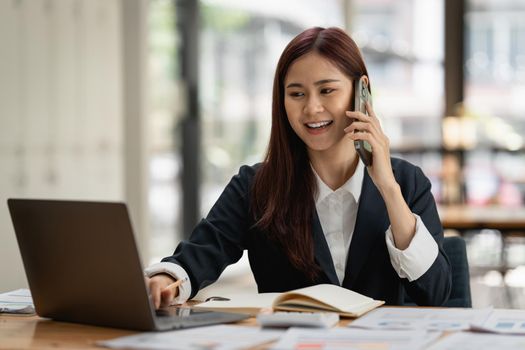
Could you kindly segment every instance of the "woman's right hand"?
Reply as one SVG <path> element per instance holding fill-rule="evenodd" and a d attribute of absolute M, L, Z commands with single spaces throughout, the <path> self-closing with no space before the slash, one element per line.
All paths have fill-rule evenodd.
<path fill-rule="evenodd" d="M 162 273 L 153 276 L 150 278 L 146 278 L 148 287 L 152 297 L 152 299 L 156 309 L 158 309 L 161 307 L 166 307 L 170 306 L 174 298 L 178 296 L 179 292 L 178 286 L 167 287 L 177 281 L 174 278 L 167 274 Z"/>

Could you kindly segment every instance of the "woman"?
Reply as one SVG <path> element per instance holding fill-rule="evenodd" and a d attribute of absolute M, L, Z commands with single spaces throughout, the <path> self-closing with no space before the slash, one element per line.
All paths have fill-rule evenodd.
<path fill-rule="evenodd" d="M 367 105 L 368 116 L 353 110 L 354 82 L 362 76 L 369 77 L 357 45 L 343 30 L 335 28 L 311 28 L 301 33 L 290 42 L 280 57 L 274 80 L 271 136 L 265 160 L 261 164 L 241 167 L 238 175 L 234 176 L 206 218 L 197 225 L 188 241 L 181 242 L 172 256 L 147 269 L 148 282 L 156 307 L 183 302 L 217 279 L 226 266 L 239 260 L 246 248 L 259 292 L 280 292 L 322 283 L 336 284 L 393 305 L 403 304 L 405 292 L 419 305 L 440 305 L 447 300 L 451 286 L 450 265 L 442 249 L 443 234 L 435 203 L 430 191 L 430 183 L 419 168 L 399 159 L 390 158 L 389 143 L 371 106 Z M 360 161 L 354 146 L 354 140 L 369 141 L 373 150 L 373 163 L 367 167 Z"/>

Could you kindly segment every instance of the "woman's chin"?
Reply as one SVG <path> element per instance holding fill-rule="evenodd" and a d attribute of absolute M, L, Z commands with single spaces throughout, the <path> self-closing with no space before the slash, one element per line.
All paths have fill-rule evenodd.
<path fill-rule="evenodd" d="M 350 152 L 355 151 L 353 141 L 342 137 L 339 141 L 309 143 L 307 146 L 308 152 L 322 153 L 331 152 L 337 152 L 343 149 L 347 152 L 350 151 Z"/>

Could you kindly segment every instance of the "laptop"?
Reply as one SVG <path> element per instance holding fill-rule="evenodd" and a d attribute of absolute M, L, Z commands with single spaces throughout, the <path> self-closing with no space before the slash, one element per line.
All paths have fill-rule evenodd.
<path fill-rule="evenodd" d="M 51 200 L 9 199 L 8 204 L 36 313 L 42 317 L 63 321 L 135 330 L 148 331 L 166 330 L 240 321 L 250 316 L 240 314 L 170 307 L 156 311 L 149 296 L 127 208 L 124 203 Z"/>

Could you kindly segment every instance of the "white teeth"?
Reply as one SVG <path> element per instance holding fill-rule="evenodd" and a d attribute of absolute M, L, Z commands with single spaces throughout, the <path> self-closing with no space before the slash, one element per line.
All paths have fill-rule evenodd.
<path fill-rule="evenodd" d="M 311 123 L 307 123 L 307 126 L 311 128 L 320 128 L 325 126 L 331 123 L 333 121 L 321 121 L 323 122 Z"/>

